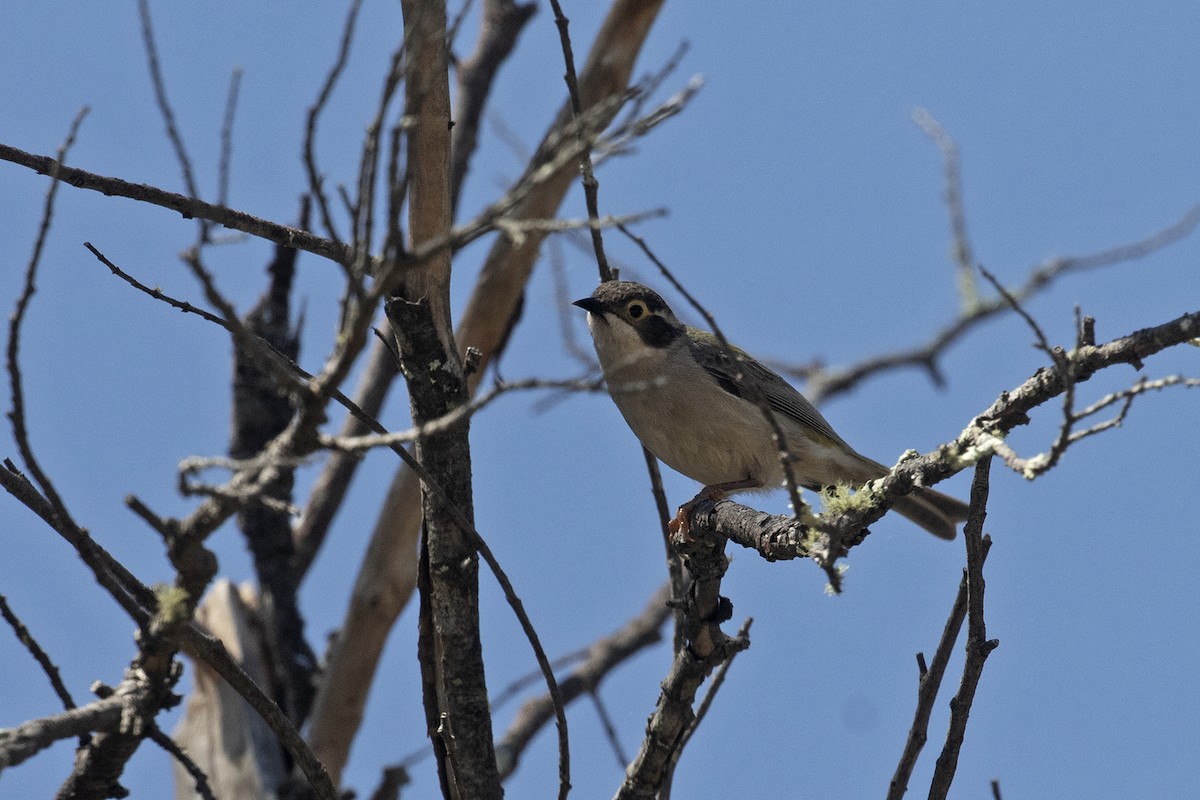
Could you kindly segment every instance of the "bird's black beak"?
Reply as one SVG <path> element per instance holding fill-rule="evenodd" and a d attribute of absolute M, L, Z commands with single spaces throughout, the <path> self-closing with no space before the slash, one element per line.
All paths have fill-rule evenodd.
<path fill-rule="evenodd" d="M 572 304 L 598 316 L 601 316 L 603 311 L 603 305 L 600 301 L 593 297 L 588 297 L 574 301 Z"/>

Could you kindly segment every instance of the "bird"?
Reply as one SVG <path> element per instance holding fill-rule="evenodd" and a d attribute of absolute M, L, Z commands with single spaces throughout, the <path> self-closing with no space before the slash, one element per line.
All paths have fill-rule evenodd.
<path fill-rule="evenodd" d="M 587 323 L 609 394 L 634 434 L 655 457 L 676 471 L 704 485 L 696 498 L 681 507 L 670 529 L 687 533 L 691 507 L 705 498 L 717 500 L 736 493 L 778 489 L 784 482 L 784 472 L 772 427 L 756 398 L 765 402 L 782 431 L 796 484 L 815 491 L 839 485 L 861 486 L 890 472 L 885 466 L 857 452 L 839 436 L 811 402 L 781 376 L 736 347 L 727 348 L 714 334 L 682 323 L 658 293 L 639 282 L 613 280 L 600 283 L 591 296 L 573 302 L 587 312 Z M 895 501 L 893 509 L 939 538 L 954 539 L 957 523 L 967 519 L 968 504 L 924 486 Z"/>

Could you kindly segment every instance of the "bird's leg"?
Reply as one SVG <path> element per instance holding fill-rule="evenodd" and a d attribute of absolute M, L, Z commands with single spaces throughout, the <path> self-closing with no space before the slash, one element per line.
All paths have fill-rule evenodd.
<path fill-rule="evenodd" d="M 706 500 L 715 501 L 723 499 L 729 494 L 739 490 L 761 488 L 762 482 L 749 477 L 740 480 L 704 486 L 696 496 L 678 508 L 676 516 L 668 523 L 669 533 L 689 539 L 690 531 L 690 519 L 691 513 L 695 506 Z"/>

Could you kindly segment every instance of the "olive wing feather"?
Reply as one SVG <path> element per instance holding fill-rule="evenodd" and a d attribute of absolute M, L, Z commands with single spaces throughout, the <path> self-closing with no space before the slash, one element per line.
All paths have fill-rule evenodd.
<path fill-rule="evenodd" d="M 712 334 L 694 329 L 688 329 L 688 346 L 694 358 L 724 390 L 738 397 L 746 396 L 736 377 L 740 370 L 745 383 L 759 388 L 771 409 L 799 424 L 810 438 L 820 442 L 823 438 L 847 448 L 846 444 L 814 406 L 787 381 L 737 347 L 730 346 L 739 360 L 735 363 L 726 350 Z"/>

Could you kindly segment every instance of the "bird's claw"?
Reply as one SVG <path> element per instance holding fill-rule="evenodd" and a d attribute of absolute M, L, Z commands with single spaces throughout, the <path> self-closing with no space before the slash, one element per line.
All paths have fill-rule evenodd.
<path fill-rule="evenodd" d="M 695 504 L 695 500 L 679 507 L 675 517 L 668 522 L 668 530 L 671 535 L 673 540 L 681 540 L 685 542 L 691 542 L 692 538 L 690 534 L 690 519 L 691 511 Z"/>

